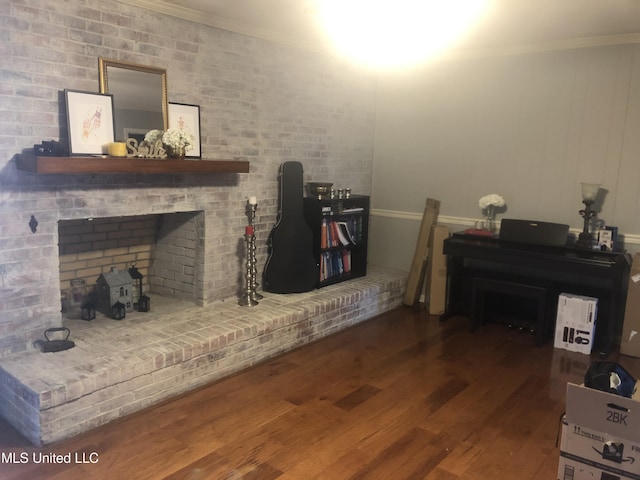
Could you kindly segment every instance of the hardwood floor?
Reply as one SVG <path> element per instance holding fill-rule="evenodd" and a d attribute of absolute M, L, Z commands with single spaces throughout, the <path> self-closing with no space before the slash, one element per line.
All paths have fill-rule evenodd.
<path fill-rule="evenodd" d="M 420 310 L 403 307 L 333 336 L 294 351 L 216 383 L 75 438 L 39 449 L 32 447 L 5 423 L 0 424 L 0 478 L 6 479 L 224 479 L 321 479 L 546 480 L 555 479 L 559 454 L 556 443 L 568 380 L 580 383 L 590 360 L 587 356 L 553 349 L 551 343 L 536 349 L 533 336 L 490 323 L 470 334 L 469 319 L 458 316 L 442 322 Z M 623 365 L 633 373 L 640 370 L 640 360 L 624 357 Z M 51 458 L 52 454 L 67 455 L 58 463 L 33 463 Z"/>

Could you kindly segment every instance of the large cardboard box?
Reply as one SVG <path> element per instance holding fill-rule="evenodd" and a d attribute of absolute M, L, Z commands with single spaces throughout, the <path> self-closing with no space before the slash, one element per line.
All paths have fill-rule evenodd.
<path fill-rule="evenodd" d="M 569 383 L 567 387 L 566 412 L 562 433 L 558 479 L 563 480 L 602 479 L 606 480 L 621 479 L 640 479 L 640 401 L 600 391 L 580 385 Z"/>
<path fill-rule="evenodd" d="M 450 230 L 447 226 L 441 225 L 434 225 L 432 232 L 432 246 L 429 257 L 429 261 L 427 273 L 427 281 L 425 285 L 425 304 L 430 315 L 440 315 L 444 314 L 446 305 L 447 272 L 447 256 L 443 253 L 444 245 L 444 240 L 448 238 L 450 234 Z"/>
<path fill-rule="evenodd" d="M 636 253 L 633 258 L 633 262 L 631 267 L 625 311 L 620 349 L 621 354 L 637 357 L 640 357 L 640 253 Z"/>
<path fill-rule="evenodd" d="M 598 299 L 596 298 L 565 293 L 559 294 L 556 322 L 556 328 L 554 342 L 554 347 L 586 354 L 590 354 L 593 344 L 597 314 Z"/>

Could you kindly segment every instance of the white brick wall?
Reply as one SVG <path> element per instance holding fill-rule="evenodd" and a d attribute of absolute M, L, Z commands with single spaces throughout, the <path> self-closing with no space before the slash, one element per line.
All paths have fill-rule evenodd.
<path fill-rule="evenodd" d="M 0 356 L 27 349 L 46 327 L 61 323 L 57 242 L 57 222 L 62 219 L 205 210 L 205 255 L 202 295 L 204 303 L 236 295 L 240 274 L 238 243 L 246 221 L 244 206 L 248 195 L 256 195 L 260 201 L 257 219 L 258 261 L 260 271 L 267 257 L 266 241 L 277 213 L 277 170 L 282 161 L 295 160 L 303 162 L 306 180 L 334 181 L 338 187 L 351 187 L 354 193 L 370 194 L 372 163 L 375 81 L 371 76 L 333 58 L 288 47 L 170 17 L 109 0 L 55 2 L 51 0 L 9 0 L 0 3 L 0 273 Z M 39 176 L 16 171 L 13 155 L 42 141 L 66 136 L 63 89 L 98 91 L 98 56 L 167 68 L 169 101 L 201 105 L 202 157 L 213 159 L 248 158 L 251 173 L 238 175 L 174 176 L 169 175 Z M 27 226 L 32 215 L 39 221 L 36 234 Z"/>
<path fill-rule="evenodd" d="M 202 213 L 194 213 L 190 212 L 177 215 L 163 216 L 154 249 L 154 260 L 150 267 L 149 283 L 150 291 L 165 296 L 187 300 L 202 304 L 202 273 L 195 270 L 201 268 L 202 249 L 204 248 Z"/>
<path fill-rule="evenodd" d="M 87 292 L 92 292 L 99 275 L 110 271 L 112 266 L 125 271 L 134 263 L 136 267 L 144 277 L 143 281 L 144 291 L 148 291 L 149 265 L 158 233 L 158 226 L 162 216 L 145 215 L 141 216 L 102 218 L 95 218 L 91 220 L 70 220 L 59 222 L 58 231 L 60 274 L 60 290 L 65 298 L 73 279 L 81 279 L 85 281 Z"/>

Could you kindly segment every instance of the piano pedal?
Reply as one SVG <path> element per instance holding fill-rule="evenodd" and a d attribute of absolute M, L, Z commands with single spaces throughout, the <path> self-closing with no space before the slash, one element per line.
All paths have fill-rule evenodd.
<path fill-rule="evenodd" d="M 535 328 L 529 326 L 521 325 L 510 323 L 509 322 L 506 326 L 511 330 L 517 331 L 520 334 L 525 334 L 536 335 L 537 331 Z"/>

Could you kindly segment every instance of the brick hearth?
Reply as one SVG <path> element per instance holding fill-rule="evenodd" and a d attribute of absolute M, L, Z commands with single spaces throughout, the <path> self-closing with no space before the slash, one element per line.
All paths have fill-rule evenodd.
<path fill-rule="evenodd" d="M 356 324 L 400 305 L 407 281 L 406 272 L 370 267 L 368 276 L 301 294 L 280 295 L 264 293 L 265 297 L 256 307 L 239 307 L 236 299 L 215 302 L 203 308 L 187 302 L 163 302 L 162 298 L 152 296 L 152 312 L 131 314 L 120 322 L 102 316 L 93 321 L 71 320 L 64 322 L 71 330 L 76 347 L 59 353 L 25 352 L 3 359 L 0 375 L 0 413 L 34 444 L 41 445 L 70 437 L 255 364 L 286 351 Z"/>

